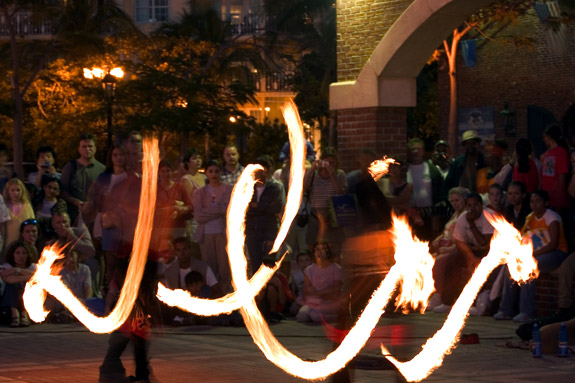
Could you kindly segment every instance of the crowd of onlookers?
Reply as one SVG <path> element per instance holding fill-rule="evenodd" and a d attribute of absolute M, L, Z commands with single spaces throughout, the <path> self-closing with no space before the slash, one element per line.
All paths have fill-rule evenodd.
<path fill-rule="evenodd" d="M 358 314 L 393 263 L 393 246 L 390 238 L 391 212 L 408 218 L 417 237 L 429 242 L 430 253 L 435 257 L 434 275 L 436 290 L 427 309 L 447 313 L 479 263 L 488 252 L 494 230 L 484 212 L 503 217 L 533 243 L 533 253 L 541 273 L 559 269 L 558 321 L 573 318 L 572 280 L 575 273 L 573 202 L 575 195 L 575 160 L 557 125 L 550 125 L 542 136 L 548 150 L 536 158 L 529 140 L 520 138 L 513 149 L 501 140 L 484 144 L 475 131 L 464 132 L 461 142 L 463 154 L 451 159 L 449 144 L 438 140 L 431 155 L 426 154 L 424 141 L 416 138 L 408 142 L 408 159 L 364 149 L 357 152 L 358 169 L 346 173 L 340 168 L 337 149 L 327 147 L 317 156 L 311 144 L 307 145 L 304 197 L 281 252 L 269 254 L 277 234 L 290 180 L 289 142 L 283 147 L 276 167 L 277 153 L 262 154 L 254 161 L 264 169 L 257 172 L 254 193 L 245 217 L 246 251 L 249 274 L 255 273 L 261 265 L 273 265 L 287 250 L 288 258 L 256 299 L 268 321 L 278 321 L 289 315 L 302 322 L 340 321 L 347 326 L 344 307 L 352 307 L 352 316 Z M 71 244 L 65 249 L 61 272 L 62 280 L 89 309 L 102 316 L 111 311 L 122 286 L 130 257 L 139 208 L 142 150 L 142 135 L 134 130 L 110 147 L 105 165 L 95 159 L 95 138 L 87 133 L 78 137 L 78 157 L 57 169 L 55 151 L 48 145 L 37 150 L 37 170 L 27 175 L 25 183 L 4 166 L 7 156 L 6 148 L 0 145 L 0 196 L 1 304 L 11 326 L 30 326 L 21 295 L 44 246 L 56 243 Z M 158 280 L 170 288 L 186 289 L 194 296 L 213 299 L 234 291 L 227 252 L 226 214 L 232 191 L 242 171 L 238 149 L 232 143 L 223 148 L 222 163 L 213 159 L 204 164 L 199 152 L 190 148 L 178 165 L 164 159 L 159 164 L 157 197 L 148 260 L 154 264 L 152 284 Z M 535 281 L 519 286 L 512 281 L 505 266 L 496 271 L 469 314 L 494 314 L 494 319 L 526 322 L 536 318 Z M 176 309 L 162 307 L 161 319 L 168 323 L 242 323 L 238 314 L 202 319 Z M 368 170 L 370 163 L 385 154 L 396 159 L 383 179 L 374 180 Z M 46 305 L 51 311 L 49 321 L 62 322 L 74 319 L 57 300 L 48 298 Z"/>

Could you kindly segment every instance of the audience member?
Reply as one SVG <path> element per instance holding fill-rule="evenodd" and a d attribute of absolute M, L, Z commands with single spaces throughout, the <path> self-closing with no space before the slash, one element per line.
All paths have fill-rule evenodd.
<path fill-rule="evenodd" d="M 236 146 L 232 144 L 229 144 L 225 146 L 223 153 L 224 165 L 222 169 L 221 179 L 223 183 L 233 186 L 239 178 L 244 168 L 239 162 L 239 154 L 238 150 Z"/>
<path fill-rule="evenodd" d="M 330 214 L 331 197 L 333 196 L 345 194 L 347 190 L 347 183 L 345 172 L 339 168 L 339 160 L 336 148 L 328 147 L 322 151 L 319 161 L 315 161 L 310 169 L 307 169 L 304 178 L 304 189 L 309 191 L 309 201 L 311 209 L 306 237 L 308 248 L 319 241 L 329 241 L 335 256 L 339 257 L 341 249 L 341 243 L 344 238 L 343 229 L 332 226 Z"/>
<path fill-rule="evenodd" d="M 340 266 L 333 261 L 334 256 L 328 243 L 317 243 L 314 248 L 314 254 L 315 262 L 309 266 L 304 270 L 303 301 L 304 305 L 300 309 L 297 314 L 297 318 L 298 322 L 314 322 L 318 323 L 324 320 L 328 322 L 336 320 L 338 317 L 342 308 L 342 270 Z"/>
<path fill-rule="evenodd" d="M 157 197 L 156 202 L 156 210 L 154 218 L 154 241 L 156 241 L 159 251 L 164 251 L 168 249 L 171 240 L 186 235 L 186 220 L 191 217 L 192 211 L 192 204 L 191 199 L 187 194 L 182 183 L 174 181 L 174 176 L 175 170 L 172 164 L 166 160 L 162 160 L 159 165 Z"/>
<path fill-rule="evenodd" d="M 28 327 L 30 323 L 28 315 L 24 307 L 23 300 L 23 295 L 26 282 L 29 280 L 36 270 L 36 265 L 32 260 L 32 250 L 26 243 L 19 241 L 14 241 L 6 248 L 6 262 L 0 267 L 0 275 L 2 280 L 6 283 L 1 306 L 9 307 L 11 312 L 11 327 Z"/>
<path fill-rule="evenodd" d="M 492 183 L 488 188 L 488 203 L 486 207 L 485 207 L 487 211 L 493 215 L 503 214 L 504 204 L 504 192 L 502 186 L 496 183 Z"/>
<path fill-rule="evenodd" d="M 39 240 L 39 222 L 35 219 L 30 219 L 23 222 L 20 227 L 20 233 L 19 240 L 25 243 L 31 247 L 32 253 L 32 262 L 37 263 L 39 256 L 43 249 L 43 242 Z"/>
<path fill-rule="evenodd" d="M 504 209 L 504 218 L 510 223 L 519 231 L 521 231 L 524 225 L 526 217 L 531 211 L 529 201 L 527 197 L 527 191 L 525 185 L 519 181 L 512 181 L 509 186 L 507 192 L 507 202 Z"/>
<path fill-rule="evenodd" d="M 193 204 L 195 213 L 195 217 L 199 224 L 193 240 L 200 244 L 202 260 L 208 264 L 216 274 L 221 284 L 222 293 L 227 293 L 231 291 L 231 273 L 226 248 L 226 214 L 232 191 L 232 185 L 222 183 L 221 178 L 221 168 L 219 162 L 212 160 L 206 164 L 206 173 L 208 182 L 206 186 L 195 191 L 193 195 Z"/>
<path fill-rule="evenodd" d="M 272 166 L 270 159 L 266 156 L 261 156 L 256 159 L 255 163 L 263 167 L 263 170 L 257 170 L 255 177 L 256 183 L 254 189 L 254 193 L 246 213 L 245 229 L 246 241 L 252 272 L 254 273 L 258 270 L 262 263 L 263 258 L 271 248 L 279 230 L 279 222 L 278 217 L 283 211 L 286 196 L 283 185 L 269 176 Z"/>
<path fill-rule="evenodd" d="M 79 138 L 79 145 L 78 150 L 80 157 L 67 163 L 62 170 L 62 174 L 61 178 L 62 186 L 61 196 L 68 204 L 68 210 L 71 219 L 74 223 L 87 199 L 89 191 L 92 184 L 105 169 L 105 166 L 95 159 L 96 148 L 95 139 L 91 134 L 82 134 Z M 84 222 L 90 223 L 89 217 L 83 217 Z"/>
<path fill-rule="evenodd" d="M 515 153 L 516 160 L 512 160 L 509 164 L 513 169 L 512 179 L 515 181 L 520 181 L 525 185 L 527 193 L 530 193 L 539 188 L 540 181 L 539 170 L 534 160 L 530 158 L 532 151 L 532 146 L 530 141 L 526 138 L 522 138 L 517 141 Z"/>
<path fill-rule="evenodd" d="M 15 176 L 14 172 L 5 165 L 8 160 L 8 150 L 5 144 L 0 143 L 0 193 L 3 193 L 5 186 L 7 181 Z"/>
<path fill-rule="evenodd" d="M 485 159 L 483 154 L 480 150 L 481 139 L 474 130 L 469 130 L 463 133 L 461 144 L 464 146 L 465 153 L 457 157 L 452 163 L 443 185 L 442 194 L 446 197 L 449 190 L 457 186 L 461 186 L 473 192 L 477 191 L 477 186 L 476 184 L 478 171 L 486 167 Z"/>
<path fill-rule="evenodd" d="M 381 183 L 382 190 L 387 200 L 391 206 L 395 214 L 399 216 L 407 213 L 410 208 L 410 203 L 413 192 L 413 185 L 405 181 L 405 166 L 400 161 L 396 160 L 396 162 L 389 165 L 389 171 L 386 177 L 382 178 Z"/>
<path fill-rule="evenodd" d="M 51 231 L 51 227 L 52 211 L 63 211 L 67 212 L 67 203 L 61 198 L 60 198 L 61 184 L 59 179 L 47 177 L 42 177 L 41 192 L 37 194 L 37 196 L 34 202 L 34 209 L 40 228 L 41 233 L 44 235 Z"/>
<path fill-rule="evenodd" d="M 51 178 L 60 179 L 61 175 L 55 168 L 55 153 L 54 149 L 50 146 L 43 146 L 38 149 L 36 153 L 37 161 L 36 165 L 37 171 L 30 173 L 27 178 L 27 183 L 34 185 L 37 189 L 41 189 L 43 185 L 43 178 L 46 177 Z"/>
<path fill-rule="evenodd" d="M 507 142 L 500 140 L 496 140 L 494 143 L 488 146 L 485 159 L 487 166 L 477 171 L 477 192 L 481 194 L 488 193 L 489 187 L 495 183 L 499 183 L 504 190 L 511 180 L 511 175 L 503 169 L 503 158 L 508 147 Z"/>
<path fill-rule="evenodd" d="M 452 160 L 449 145 L 446 141 L 442 140 L 438 140 L 435 145 L 435 149 L 432 155 L 431 159 L 433 163 L 441 174 L 444 180 L 448 173 Z"/>
<path fill-rule="evenodd" d="M 11 219 L 10 212 L 4 201 L 4 197 L 0 193 L 0 263 L 2 263 L 3 257 L 2 258 L 3 253 L 2 251 L 4 248 L 5 243 L 6 227 L 6 223 Z"/>
<path fill-rule="evenodd" d="M 303 304 L 303 287 L 305 278 L 304 271 L 308 266 L 312 264 L 312 255 L 306 250 L 297 253 L 296 258 L 296 262 L 297 268 L 292 268 L 289 279 L 289 283 L 292 293 L 296 298 L 290 307 L 290 313 L 295 316 Z"/>
<path fill-rule="evenodd" d="M 430 208 L 441 201 L 441 193 L 443 181 L 441 174 L 430 160 L 425 160 L 425 145 L 424 141 L 418 138 L 414 138 L 408 141 L 408 149 L 410 157 L 410 162 L 408 166 L 406 179 L 408 183 L 413 185 L 413 191 L 411 199 L 411 207 L 416 209 L 422 220 L 422 225 L 418 225 L 413 227 L 415 234 L 422 240 L 429 241 L 433 239 L 434 218 L 431 212 Z"/>
<path fill-rule="evenodd" d="M 445 259 L 446 264 L 444 267 L 444 277 L 439 279 L 454 278 L 449 282 L 455 287 L 449 292 L 451 296 L 447 298 L 447 291 L 440 291 L 442 300 L 454 302 L 457 297 L 473 273 L 475 269 L 483 257 L 487 255 L 494 229 L 488 221 L 484 213 L 482 198 L 478 193 L 470 193 L 465 197 L 466 211 L 461 214 L 457 220 L 454 229 L 452 237 L 457 249 L 458 253 Z M 443 304 L 433 309 L 434 312 L 449 312 L 452 307 L 448 304 Z"/>
<path fill-rule="evenodd" d="M 194 192 L 200 188 L 205 186 L 206 182 L 206 176 L 198 171 L 202 166 L 202 157 L 196 149 L 192 148 L 186 152 L 186 154 L 183 159 L 183 165 L 186 173 L 180 178 L 189 199 L 191 201 Z M 187 221 L 187 235 L 191 238 L 193 238 L 198 225 L 196 220 L 193 217 Z"/>
<path fill-rule="evenodd" d="M 466 206 L 466 198 L 469 193 L 467 189 L 460 187 L 454 187 L 449 192 L 449 201 L 454 211 L 454 213 L 446 224 L 441 234 L 430 243 L 429 252 L 436 258 L 433 270 L 436 292 L 429 301 L 428 310 L 431 310 L 441 305 L 445 306 L 437 311 L 448 310 L 456 299 L 459 291 L 461 281 L 460 274 L 460 269 L 453 267 L 460 265 L 460 262 L 454 262 L 453 257 L 460 257 L 453 239 L 453 235 L 456 224 L 459 218 L 465 210 Z"/>
<path fill-rule="evenodd" d="M 529 237 L 533 246 L 533 255 L 537 262 L 537 266 L 540 272 L 548 272 L 558 268 L 567 256 L 567 243 L 563 233 L 562 221 L 560 216 L 549 208 L 549 195 L 546 191 L 539 189 L 531 194 L 530 205 L 532 212 L 527 217 L 522 231 L 523 237 Z M 512 319 L 516 322 L 526 322 L 535 318 L 536 311 L 535 302 L 535 281 L 525 283 L 520 286 L 510 280 L 508 270 L 504 282 L 504 287 L 502 300 L 499 312 L 493 318 L 498 319 Z M 519 314 L 514 316 L 514 306 L 519 293 Z"/>
<path fill-rule="evenodd" d="M 549 195 L 550 199 L 550 207 L 554 208 L 559 214 L 563 216 L 563 211 L 569 207 L 569 198 L 567 190 L 567 176 L 569 172 L 569 159 L 568 148 L 562 134 L 561 128 L 557 125 L 550 125 L 544 130 L 543 139 L 548 149 L 541 157 L 542 166 L 541 175 L 541 189 L 546 191 Z"/>
<path fill-rule="evenodd" d="M 256 301 L 261 312 L 268 322 L 273 323 L 277 323 L 284 319 L 283 313 L 288 298 L 285 293 L 292 295 L 289 290 L 288 281 L 284 274 L 278 270 L 270 279 L 264 288 L 260 292 L 256 298 Z M 275 266 L 275 257 L 267 256 L 263 258 L 262 263 L 266 266 L 271 268 Z"/>
<path fill-rule="evenodd" d="M 18 239 L 21 223 L 26 220 L 35 218 L 33 208 L 32 208 L 28 192 L 23 183 L 17 178 L 13 178 L 7 181 L 3 194 L 4 200 L 9 211 L 10 219 L 5 224 L 5 245 L 8 245 L 12 242 Z"/>

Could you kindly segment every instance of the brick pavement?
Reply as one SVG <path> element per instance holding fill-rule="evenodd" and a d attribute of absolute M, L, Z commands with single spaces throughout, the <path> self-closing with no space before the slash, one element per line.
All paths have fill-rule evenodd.
<path fill-rule="evenodd" d="M 244 327 L 191 327 L 169 328 L 154 337 L 151 350 L 152 364 L 156 378 L 163 383 L 179 383 L 196 382 L 209 383 L 238 382 L 303 382 L 290 376 L 269 362 L 253 343 Z M 53 325 L 43 324 L 24 329 L 0 328 L 0 383 L 58 383 L 97 382 L 98 370 L 106 349 L 107 336 L 92 334 L 79 325 Z M 499 322 L 487 317 L 470 317 L 462 333 L 479 333 L 480 343 L 473 345 L 459 345 L 445 360 L 444 364 L 425 381 L 434 382 L 571 382 L 575 369 L 575 355 L 565 359 L 545 355 L 542 359 L 533 359 L 528 351 L 498 347 L 494 345 L 514 338 L 515 323 Z M 331 349 L 321 327 L 298 324 L 291 320 L 272 326 L 272 331 L 287 348 L 302 358 L 322 359 Z M 444 314 L 429 313 L 423 316 L 414 314 L 381 319 L 383 325 L 407 325 L 410 331 L 403 345 L 389 348 L 396 355 L 406 357 L 416 353 L 422 343 L 439 328 L 445 318 Z M 370 370 L 355 370 L 353 382 L 400 382 L 394 371 Z M 128 372 L 134 372 L 130 350 L 124 359 Z M 365 349 L 362 354 L 377 356 L 378 349 Z"/>

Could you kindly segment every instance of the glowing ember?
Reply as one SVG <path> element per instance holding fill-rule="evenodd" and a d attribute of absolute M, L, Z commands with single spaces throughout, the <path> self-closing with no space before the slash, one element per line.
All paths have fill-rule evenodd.
<path fill-rule="evenodd" d="M 54 247 L 43 250 L 36 272 L 26 285 L 24 296 L 24 304 L 32 320 L 39 322 L 44 321 L 48 313 L 43 308 L 44 301 L 48 292 L 61 302 L 71 313 L 91 331 L 97 333 L 109 333 L 121 326 L 126 320 L 131 312 L 137 296 L 147 258 L 155 206 L 157 185 L 157 173 L 159 162 L 159 154 L 158 143 L 156 139 L 146 139 L 143 144 L 144 148 L 143 171 L 138 221 L 135 232 L 133 249 L 125 281 L 121 291 L 119 299 L 113 311 L 106 317 L 98 317 L 89 312 L 86 308 L 69 290 L 62 282 L 59 276 L 51 275 L 56 260 L 62 257 L 62 249 Z"/>
<path fill-rule="evenodd" d="M 396 162 L 394 159 L 384 156 L 382 160 L 377 160 L 371 163 L 368 169 L 369 173 L 373 177 L 375 181 L 377 181 L 388 172 L 389 165 Z"/>

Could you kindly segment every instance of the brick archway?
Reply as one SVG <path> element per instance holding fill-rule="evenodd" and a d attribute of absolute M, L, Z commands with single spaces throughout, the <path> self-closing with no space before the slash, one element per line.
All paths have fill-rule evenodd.
<path fill-rule="evenodd" d="M 338 144 L 342 162 L 348 170 L 354 166 L 353 160 L 356 150 L 362 147 L 369 147 L 381 154 L 388 153 L 405 158 L 406 152 L 405 144 L 407 137 L 405 117 L 406 107 L 415 106 L 416 100 L 416 77 L 433 52 L 449 34 L 471 14 L 492 0 L 415 0 L 403 4 L 405 8 L 396 20 L 390 20 L 388 25 L 383 25 L 384 35 L 374 48 L 370 56 L 365 58 L 361 68 L 355 68 L 359 74 L 353 79 L 335 83 L 330 85 L 330 109 L 337 112 L 338 130 Z M 344 12 L 351 19 L 354 15 L 354 7 L 365 17 L 365 12 L 371 12 L 369 19 L 374 20 L 382 17 L 385 11 L 390 12 L 391 8 L 366 8 L 363 1 L 356 1 L 354 6 L 345 0 L 338 0 L 338 33 L 342 36 L 352 35 L 353 41 L 363 41 L 361 34 L 357 36 L 352 33 L 345 34 L 346 28 L 356 28 L 353 23 L 342 22 L 340 14 Z M 338 78 L 344 77 L 340 68 L 342 60 L 338 60 Z M 338 55 L 345 55 L 346 51 L 338 48 Z M 345 41 L 338 39 L 338 45 L 344 46 Z M 346 53 L 352 55 L 356 53 L 351 50 Z"/>

